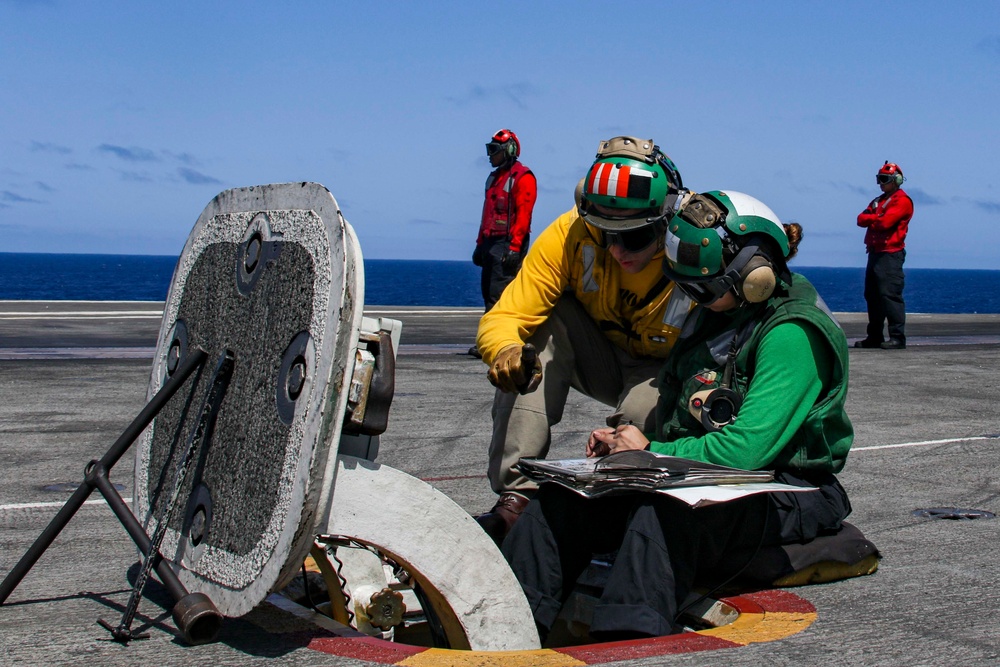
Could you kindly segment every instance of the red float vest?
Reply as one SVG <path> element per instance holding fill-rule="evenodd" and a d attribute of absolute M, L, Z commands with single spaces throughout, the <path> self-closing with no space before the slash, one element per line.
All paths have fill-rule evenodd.
<path fill-rule="evenodd" d="M 507 172 L 498 178 L 499 169 L 492 172 L 486 180 L 485 197 L 480 230 L 480 238 L 509 238 L 509 226 L 514 214 L 513 190 L 516 182 L 523 174 L 531 172 L 528 168 L 516 160 Z"/>
<path fill-rule="evenodd" d="M 901 188 L 888 195 L 883 194 L 872 201 L 868 207 L 858 217 L 858 226 L 868 228 L 864 238 L 868 253 L 879 252 L 896 252 L 905 248 L 905 239 L 913 212 L 913 204 L 911 199 Z"/>

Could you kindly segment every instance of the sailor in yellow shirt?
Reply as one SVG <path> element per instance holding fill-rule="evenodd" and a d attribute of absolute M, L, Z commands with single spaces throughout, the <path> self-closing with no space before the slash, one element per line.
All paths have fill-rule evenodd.
<path fill-rule="evenodd" d="M 499 545 L 537 488 L 515 468 L 519 457 L 546 457 L 551 440 L 550 426 L 560 422 L 570 387 L 615 409 L 606 419 L 609 426 L 630 422 L 645 431 L 655 428 L 656 377 L 693 303 L 662 274 L 664 229 L 686 193 L 674 163 L 651 141 L 629 137 L 617 137 L 600 143 L 597 158 L 577 189 L 577 207 L 560 216 L 540 234 L 525 258 L 519 274 L 480 321 L 476 343 L 489 367 L 488 378 L 497 388 L 492 410 L 493 432 L 489 452 L 488 478 L 499 499 L 490 511 L 475 518 Z"/>

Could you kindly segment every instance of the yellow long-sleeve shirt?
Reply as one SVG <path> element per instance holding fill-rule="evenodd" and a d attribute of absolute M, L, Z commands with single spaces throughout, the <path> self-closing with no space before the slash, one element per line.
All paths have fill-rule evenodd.
<path fill-rule="evenodd" d="M 546 320 L 560 297 L 565 293 L 572 293 L 609 339 L 613 343 L 636 357 L 666 357 L 678 334 L 692 302 L 664 278 L 661 268 L 663 253 L 659 251 L 643 270 L 634 274 L 625 273 L 615 259 L 597 243 L 588 226 L 574 208 L 560 216 L 543 231 L 531 247 L 518 274 L 492 309 L 482 317 L 478 328 L 477 344 L 485 362 L 491 364 L 500 350 L 511 344 L 523 344 L 540 324 Z"/>

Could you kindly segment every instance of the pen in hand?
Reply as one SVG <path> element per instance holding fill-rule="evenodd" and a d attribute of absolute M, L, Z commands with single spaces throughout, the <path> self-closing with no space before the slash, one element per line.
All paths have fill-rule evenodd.
<path fill-rule="evenodd" d="M 630 419 L 619 423 L 617 427 L 610 427 L 595 429 L 589 437 L 586 449 L 586 456 L 589 458 L 605 456 L 618 451 L 636 449 L 643 449 L 648 441 L 642 433 Z"/>

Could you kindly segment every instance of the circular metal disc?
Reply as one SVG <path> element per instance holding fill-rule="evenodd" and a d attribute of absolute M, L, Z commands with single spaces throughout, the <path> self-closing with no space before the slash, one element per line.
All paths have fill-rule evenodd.
<path fill-rule="evenodd" d="M 312 542 L 316 511 L 329 503 L 333 464 L 345 406 L 347 382 L 363 304 L 362 262 L 357 242 L 330 192 L 316 183 L 294 183 L 229 190 L 218 195 L 199 217 L 179 260 L 167 299 L 148 392 L 153 397 L 188 350 L 205 349 L 209 360 L 166 405 L 137 443 L 134 512 L 151 535 L 162 520 L 169 526 L 160 552 L 174 563 L 182 582 L 190 591 L 206 593 L 226 616 L 244 615 L 296 573 Z M 218 364 L 228 353 L 234 360 L 231 378 L 213 393 Z M 182 479 L 179 472 L 190 449 L 190 462 Z"/>

